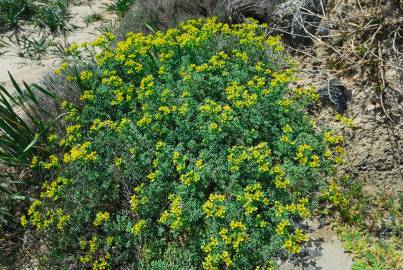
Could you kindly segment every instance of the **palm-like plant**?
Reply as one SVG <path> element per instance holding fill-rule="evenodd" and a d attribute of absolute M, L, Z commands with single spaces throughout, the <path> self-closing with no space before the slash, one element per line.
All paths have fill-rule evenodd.
<path fill-rule="evenodd" d="M 37 90 L 43 95 L 53 98 L 55 98 L 54 94 L 38 85 L 34 84 L 30 86 L 24 82 L 25 89 L 21 88 L 9 72 L 11 81 L 15 90 L 14 96 L 4 87 L 0 85 L 0 162 L 5 165 L 14 167 L 25 166 L 29 164 L 30 158 L 35 151 L 44 150 L 37 142 L 47 133 L 51 125 L 45 118 L 50 115 L 46 110 L 40 107 L 39 103 L 38 94 L 33 91 L 33 89 Z"/>

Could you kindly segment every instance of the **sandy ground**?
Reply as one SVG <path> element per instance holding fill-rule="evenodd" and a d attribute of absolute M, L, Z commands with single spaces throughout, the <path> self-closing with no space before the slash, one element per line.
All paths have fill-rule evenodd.
<path fill-rule="evenodd" d="M 9 51 L 4 55 L 0 56 L 0 84 L 4 86 L 9 87 L 11 83 L 8 73 L 8 70 L 16 80 L 18 82 L 25 81 L 28 83 L 40 83 L 43 76 L 48 72 L 57 68 L 59 62 L 57 58 L 50 53 L 41 60 L 37 61 L 19 57 L 18 54 L 18 47 L 12 44 L 4 50 Z M 72 18 L 69 22 L 73 25 L 80 27 L 68 33 L 67 40 L 69 43 L 76 42 L 90 41 L 95 39 L 99 34 L 97 28 L 116 19 L 116 17 L 106 11 L 106 5 L 112 1 L 110 0 L 94 0 L 90 1 L 84 1 L 78 2 L 70 8 Z M 102 20 L 86 25 L 84 20 L 85 16 L 89 15 L 95 13 L 102 15 Z M 30 27 L 26 26 L 22 28 L 28 32 Z M 10 43 L 8 39 L 4 37 L 1 38 Z"/>

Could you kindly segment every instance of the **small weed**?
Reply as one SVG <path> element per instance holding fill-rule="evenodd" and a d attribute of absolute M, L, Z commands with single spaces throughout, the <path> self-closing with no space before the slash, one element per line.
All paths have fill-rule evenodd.
<path fill-rule="evenodd" d="M 9 45 L 10 44 L 5 41 L 1 39 L 0 40 L 0 57 L 9 51 L 3 49 L 7 48 L 9 46 Z"/>
<path fill-rule="evenodd" d="M 51 4 L 39 6 L 39 10 L 35 16 L 35 20 L 38 25 L 42 28 L 47 28 L 53 33 L 61 32 L 65 32 L 68 28 L 66 22 L 69 18 L 68 3 L 63 0 L 59 0 L 55 1 L 50 3 Z"/>
<path fill-rule="evenodd" d="M 43 134 L 45 134 L 49 128 L 43 117 L 48 114 L 44 109 L 39 106 L 39 100 L 38 96 L 35 92 L 54 98 L 54 94 L 35 84 L 30 86 L 24 82 L 25 89 L 21 88 L 14 79 L 11 74 L 9 74 L 15 90 L 12 92 L 0 85 L 0 159 L 0 163 L 6 165 L 15 167 L 26 166 L 30 164 L 30 159 L 32 152 L 41 149 L 37 144 Z M 21 112 L 23 112 L 24 117 L 21 116 Z"/>
<path fill-rule="evenodd" d="M 34 60 L 39 60 L 44 56 L 47 54 L 48 50 L 49 47 L 53 45 L 53 39 L 50 35 L 43 34 L 38 37 L 39 38 L 24 36 L 26 35 L 16 35 L 16 41 L 19 48 L 19 56 L 22 57 L 28 58 Z"/>
<path fill-rule="evenodd" d="M 91 14 L 84 17 L 84 22 L 85 22 L 87 26 L 92 23 L 94 22 L 101 21 L 103 18 L 101 14 L 95 12 Z"/>
<path fill-rule="evenodd" d="M 347 226 L 338 226 L 337 230 L 343 240 L 345 249 L 353 254 L 354 257 L 356 258 L 352 266 L 352 270 L 375 270 L 396 269 L 400 269 L 401 256 L 399 252 L 399 237 L 394 237 L 386 240 L 377 238 L 372 236 L 366 232 L 354 227 Z"/>
<path fill-rule="evenodd" d="M 39 27 L 49 29 L 52 33 L 56 33 L 60 31 L 65 31 L 68 29 L 66 23 L 69 17 L 68 5 L 69 1 L 63 0 L 43 1 L 21 0 L 0 0 L 0 31 L 6 31 L 12 28 L 18 29 L 21 21 L 25 21 L 29 22 L 32 21 L 36 23 Z"/>
<path fill-rule="evenodd" d="M 11 28 L 18 28 L 19 22 L 22 20 L 29 20 L 33 15 L 35 11 L 34 6 L 30 0 L 0 0 L 0 30 L 7 30 Z"/>
<path fill-rule="evenodd" d="M 123 17 L 129 9 L 133 3 L 135 1 L 133 0 L 113 0 L 113 2 L 108 5 L 107 6 L 107 10 L 110 12 L 114 13 L 120 17 Z"/>
<path fill-rule="evenodd" d="M 112 33 L 116 32 L 117 27 L 118 29 L 118 24 L 116 20 L 114 20 L 107 23 L 101 25 L 100 27 L 96 28 L 96 30 L 100 32 L 102 34 Z"/>
<path fill-rule="evenodd" d="M 354 270 L 367 270 L 400 269 L 401 263 L 401 256 L 399 252 L 399 239 L 401 228 L 399 221 L 401 212 L 401 208 L 400 199 L 389 195 L 371 195 L 365 192 L 363 188 L 363 183 L 351 180 L 348 176 L 330 183 L 329 190 L 325 192 L 323 197 L 330 202 L 330 207 L 324 210 L 328 213 L 336 213 L 335 227 L 343 242 L 346 250 L 352 253 L 355 259 L 352 268 Z"/>

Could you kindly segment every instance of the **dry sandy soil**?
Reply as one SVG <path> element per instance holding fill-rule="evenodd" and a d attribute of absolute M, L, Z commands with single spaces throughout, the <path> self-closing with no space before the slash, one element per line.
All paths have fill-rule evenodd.
<path fill-rule="evenodd" d="M 100 32 L 96 29 L 103 25 L 111 22 L 115 20 L 115 16 L 106 11 L 106 5 L 112 1 L 110 0 L 94 0 L 90 1 L 80 0 L 82 1 L 77 1 L 70 7 L 71 17 L 69 23 L 79 27 L 71 32 L 68 33 L 66 38 L 68 43 L 90 41 L 95 39 Z M 12 44 L 5 49 L 8 51 L 5 55 L 0 56 L 0 84 L 4 86 L 10 86 L 11 82 L 8 74 L 8 70 L 16 80 L 18 82 L 25 81 L 28 83 L 39 83 L 46 73 L 57 68 L 59 63 L 58 58 L 51 54 L 51 53 L 39 61 L 35 61 L 25 58 L 18 57 L 18 47 Z M 84 20 L 85 16 L 89 15 L 95 13 L 100 14 L 103 18 L 99 21 L 93 22 L 87 25 Z M 35 36 L 35 34 L 29 26 L 23 26 L 25 33 L 29 33 Z M 4 37 L 1 38 L 9 43 L 9 40 Z M 62 39 L 60 38 L 56 38 L 55 41 Z"/>

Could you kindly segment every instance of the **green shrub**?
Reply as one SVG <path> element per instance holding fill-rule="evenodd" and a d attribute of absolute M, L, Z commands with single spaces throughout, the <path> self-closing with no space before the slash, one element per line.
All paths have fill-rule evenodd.
<path fill-rule="evenodd" d="M 34 153 L 43 152 L 41 146 L 37 144 L 46 135 L 50 128 L 51 124 L 45 117 L 49 114 L 45 109 L 40 107 L 39 102 L 40 97 L 39 93 L 51 98 L 55 98 L 54 94 L 43 88 L 35 84 L 29 86 L 24 82 L 25 89 L 20 87 L 9 72 L 9 75 L 14 87 L 14 93 L 8 90 L 4 87 L 0 85 L 0 164 L 10 167 L 29 167 L 31 159 Z"/>
<path fill-rule="evenodd" d="M 49 29 L 53 33 L 63 32 L 67 30 L 67 22 L 69 18 L 69 12 L 68 8 L 69 6 L 68 1 L 64 0 L 55 0 L 51 1 L 47 1 L 43 4 L 37 6 L 36 11 L 35 17 L 34 19 L 38 26 L 45 29 Z"/>
<path fill-rule="evenodd" d="M 107 10 L 114 13 L 120 17 L 123 17 L 130 8 L 134 1 L 135 0 L 115 0 L 108 4 L 107 6 Z"/>
<path fill-rule="evenodd" d="M 150 35 L 130 34 L 113 49 L 108 45 L 113 35 L 104 35 L 94 42 L 81 45 L 74 44 L 65 51 L 75 60 L 97 52 L 95 65 L 92 69 L 79 72 L 76 66 L 66 63 L 56 72 L 65 74 L 68 80 L 77 80 L 83 90 L 79 106 L 64 101 L 62 105 L 67 110 L 66 120 L 71 122 L 64 137 L 56 140 L 61 149 L 55 148 L 54 154 L 43 160 L 35 158 L 31 166 L 50 170 L 50 177 L 44 185 L 40 196 L 21 219 L 22 224 L 35 227 L 48 245 L 49 260 L 54 267 L 108 269 L 267 269 L 273 266 L 274 257 L 300 251 L 302 242 L 308 238 L 299 225 L 315 205 L 315 194 L 328 174 L 336 156 L 333 147 L 340 139 L 327 132 L 323 134 L 314 128 L 303 112 L 305 106 L 318 97 L 313 89 L 290 90 L 287 85 L 294 80 L 294 66 L 283 52 L 284 48 L 277 37 L 266 37 L 265 26 L 254 23 L 231 25 L 201 19 L 189 21 L 178 28 Z"/>
<path fill-rule="evenodd" d="M 191 0 L 147 0 L 135 1 L 131 0 L 134 8 L 126 9 L 121 23 L 118 28 L 117 35 L 118 40 L 123 39 L 126 32 L 139 32 L 148 33 L 151 29 L 164 30 L 177 26 L 179 22 L 202 17 L 211 17 L 216 16 L 222 21 L 230 23 L 237 23 L 244 22 L 245 18 L 251 17 L 262 22 L 267 22 L 275 7 L 285 0 Z M 127 3 L 127 0 L 122 1 Z"/>

